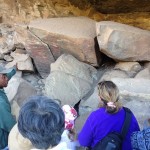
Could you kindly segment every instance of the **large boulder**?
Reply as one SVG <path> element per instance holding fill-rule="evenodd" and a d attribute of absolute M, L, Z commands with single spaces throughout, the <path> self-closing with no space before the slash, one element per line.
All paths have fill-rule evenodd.
<path fill-rule="evenodd" d="M 68 53 L 72 55 L 81 61 L 86 62 L 94 66 L 98 66 L 98 61 L 100 61 L 100 53 L 96 44 L 97 44 L 95 39 L 96 35 L 95 24 L 96 23 L 94 20 L 84 17 L 64 17 L 60 18 L 40 19 L 30 22 L 29 26 L 29 30 L 35 35 L 39 38 L 45 43 L 49 45 L 51 51 L 55 59 L 57 59 L 60 55 L 64 53 Z M 99 60 L 96 59 L 98 58 Z"/>
<path fill-rule="evenodd" d="M 138 28 L 127 25 L 109 21 L 103 21 L 96 24 L 96 29 L 98 42 L 102 52 L 108 56 L 112 58 L 117 61 L 150 61 L 150 31 L 143 30 Z"/>
<path fill-rule="evenodd" d="M 148 101 L 147 99 L 136 97 L 138 96 L 133 97 L 131 96 L 127 98 L 126 97 L 126 101 L 127 101 L 125 105 L 124 103 L 124 106 L 130 108 L 131 110 L 134 114 L 137 119 L 139 124 L 142 130 L 144 123 L 144 121 L 148 119 L 149 118 L 150 110 L 150 100 Z M 121 100 L 124 101 L 124 100 L 125 99 Z"/>
<path fill-rule="evenodd" d="M 150 80 L 141 78 L 142 79 L 130 78 L 123 78 L 125 79 L 119 78 L 112 78 L 111 81 L 113 81 L 118 87 L 121 95 L 126 96 L 135 96 L 146 99 L 150 100 Z"/>
<path fill-rule="evenodd" d="M 47 78 L 45 83 L 45 87 L 46 95 L 52 98 L 60 100 L 62 105 L 67 104 L 73 105 L 73 106 L 89 92 L 94 81 L 94 77 L 96 80 L 96 76 L 97 72 L 96 69 L 89 65 L 80 62 L 72 56 L 70 55 L 65 55 L 65 54 L 58 58 L 58 60 L 53 64 L 51 64 L 51 72 L 49 76 Z"/>
<path fill-rule="evenodd" d="M 141 70 L 142 67 L 141 66 L 138 62 L 120 62 L 116 64 L 114 69 L 118 69 L 128 72 L 135 72 L 136 73 Z"/>
<path fill-rule="evenodd" d="M 60 71 L 57 71 L 53 72 L 47 77 L 45 87 L 47 97 L 48 95 L 51 98 L 60 100 L 62 105 L 68 104 L 74 106 L 82 97 L 88 93 L 91 88 L 91 84 L 88 82 L 84 80 L 71 75 L 65 73 Z"/>
<path fill-rule="evenodd" d="M 146 68 L 144 69 L 138 73 L 135 77 L 135 78 L 139 78 L 148 79 L 150 80 L 150 72 L 149 68 Z"/>
<path fill-rule="evenodd" d="M 33 60 L 37 70 L 41 76 L 42 78 L 46 78 L 49 75 L 50 71 L 50 64 L 55 61 L 55 60 L 52 54 L 50 49 L 49 49 L 48 45 L 43 42 L 37 37 L 28 30 L 26 26 L 17 25 L 15 28 L 16 32 L 15 37 L 15 41 L 16 45 L 22 43 L 24 46 L 27 52 Z"/>
<path fill-rule="evenodd" d="M 97 86 L 93 89 L 95 90 L 91 92 L 93 93 L 88 97 L 82 99 L 79 106 L 80 108 L 79 109 L 79 113 L 80 115 L 85 113 L 86 112 L 91 112 L 97 109 L 101 101 L 100 102 L 100 98 L 98 92 L 98 87 Z"/>
<path fill-rule="evenodd" d="M 108 81 L 112 79 L 113 78 L 118 78 L 116 77 L 123 78 L 128 78 L 129 77 L 127 73 L 125 71 L 112 69 L 113 70 L 109 70 L 104 73 L 100 79 L 100 81 L 98 82 L 104 81 Z"/>
<path fill-rule="evenodd" d="M 74 57 L 72 55 L 64 54 L 62 55 L 58 58 L 56 62 L 51 64 L 51 72 L 57 71 L 61 71 L 76 77 L 86 80 L 88 82 L 93 83 L 93 79 L 97 80 L 97 70 L 93 67 L 85 63 L 83 63 L 79 61 Z"/>

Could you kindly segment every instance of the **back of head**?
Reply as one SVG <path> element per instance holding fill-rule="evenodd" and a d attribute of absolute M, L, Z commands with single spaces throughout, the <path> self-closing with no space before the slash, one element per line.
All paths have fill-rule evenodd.
<path fill-rule="evenodd" d="M 57 103 L 50 99 L 44 96 L 32 96 L 34 97 L 30 97 L 27 102 L 23 105 L 20 111 L 18 121 L 18 129 L 22 136 L 30 140 L 34 147 L 40 149 L 46 149 L 50 147 L 56 146 L 60 141 L 61 140 L 61 136 L 64 130 L 64 114 L 61 108 Z"/>
<path fill-rule="evenodd" d="M 114 113 L 118 111 L 119 107 L 119 102 L 118 104 L 119 96 L 119 91 L 117 86 L 111 81 L 103 81 L 98 84 L 99 95 L 102 101 L 103 101 L 104 107 L 106 107 L 107 112 L 110 113 Z"/>

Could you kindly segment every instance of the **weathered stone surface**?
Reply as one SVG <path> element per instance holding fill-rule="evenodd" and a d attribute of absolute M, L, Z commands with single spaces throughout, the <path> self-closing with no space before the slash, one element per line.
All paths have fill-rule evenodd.
<path fill-rule="evenodd" d="M 149 118 L 150 110 L 150 98 L 149 100 L 141 98 L 135 97 L 130 97 L 130 101 L 129 101 L 123 106 L 130 108 L 131 110 L 134 114 L 137 119 L 139 124 L 141 128 L 142 129 L 144 125 L 144 121 L 148 119 Z"/>
<path fill-rule="evenodd" d="M 87 99 L 83 98 L 80 103 L 80 107 L 82 107 L 80 110 L 81 112 L 84 106 L 86 110 L 88 107 L 92 109 L 89 111 L 93 111 L 98 108 L 100 101 L 100 99 L 98 95 L 98 90 L 97 86 L 96 86 L 93 92 L 90 97 L 86 98 Z M 79 113 L 82 114 L 82 112 Z"/>
<path fill-rule="evenodd" d="M 114 69 L 120 69 L 121 70 L 129 72 L 128 71 L 130 72 L 131 71 L 137 72 L 142 69 L 141 65 L 137 62 L 120 62 L 116 64 Z"/>
<path fill-rule="evenodd" d="M 116 64 L 114 68 L 114 69 L 118 69 L 124 71 L 128 74 L 128 76 L 132 78 L 132 77 L 136 77 L 135 76 L 142 68 L 142 66 L 137 62 L 120 62 Z"/>
<path fill-rule="evenodd" d="M 33 58 L 35 65 L 38 71 L 41 76 L 41 77 L 46 78 L 50 72 L 50 64 L 55 61 L 53 56 L 48 46 L 40 40 L 35 36 L 28 32 L 29 34 L 28 33 L 28 38 L 26 42 L 25 47 L 30 56 Z"/>
<path fill-rule="evenodd" d="M 88 82 L 92 84 L 94 79 L 96 80 L 97 78 L 97 70 L 93 67 L 85 63 L 83 63 L 74 58 L 72 55 L 64 54 L 62 55 L 58 58 L 56 62 L 51 64 L 51 72 L 56 71 L 61 71 L 76 77 L 79 78 L 83 79 Z"/>
<path fill-rule="evenodd" d="M 16 120 L 18 117 L 20 108 L 27 98 L 31 96 L 36 95 L 37 93 L 36 89 L 30 84 L 26 81 L 20 77 L 21 76 L 17 74 L 16 76 L 15 74 L 15 76 L 10 79 L 12 80 L 10 80 L 8 85 L 6 89 L 5 87 L 6 96 L 7 95 L 12 107 L 12 112 L 14 116 L 15 114 Z"/>
<path fill-rule="evenodd" d="M 149 24 L 150 16 L 150 9 L 149 1 L 147 0 L 143 0 L 141 3 L 141 0 L 127 0 L 122 2 L 122 0 L 113 1 L 113 0 L 80 0 L 45 0 L 36 0 L 38 1 L 30 0 L 1 0 L 0 3 L 0 14 L 1 14 L 3 18 L 3 22 L 11 22 L 9 23 L 16 22 L 28 22 L 31 20 L 38 18 L 52 18 L 56 17 L 73 16 L 86 16 L 97 21 L 111 20 L 117 22 L 123 23 L 131 25 L 145 29 L 150 30 L 150 22 Z"/>
<path fill-rule="evenodd" d="M 49 75 L 50 71 L 50 64 L 55 61 L 53 56 L 48 46 L 44 43 L 37 37 L 29 31 L 26 29 L 22 27 L 22 28 L 18 26 L 19 29 L 16 29 L 16 39 L 18 39 L 18 43 L 23 43 L 25 47 L 26 50 L 33 60 L 38 71 L 41 76 L 41 77 L 45 78 Z"/>
<path fill-rule="evenodd" d="M 27 54 L 26 50 L 24 49 L 16 48 L 15 52 L 21 54 Z"/>
<path fill-rule="evenodd" d="M 149 44 L 150 38 L 150 32 L 148 31 L 133 27 L 123 24 L 113 22 L 109 21 L 103 21 L 98 23 L 97 23 L 96 27 L 98 42 L 102 52 L 106 54 L 108 56 L 112 58 L 117 61 L 150 61 L 150 42 Z"/>
<path fill-rule="evenodd" d="M 3 60 L 4 58 L 4 54 L 0 53 L 0 60 Z"/>
<path fill-rule="evenodd" d="M 18 70 L 27 71 L 34 72 L 34 70 L 31 58 L 29 56 L 25 61 L 21 61 L 17 62 L 17 66 Z"/>
<path fill-rule="evenodd" d="M 144 67 L 147 68 L 149 68 L 150 71 L 150 62 L 146 62 L 145 64 L 144 62 Z"/>
<path fill-rule="evenodd" d="M 144 69 L 138 73 L 135 77 L 135 78 L 139 78 L 148 79 L 150 80 L 150 72 L 149 68 L 146 68 Z"/>
<path fill-rule="evenodd" d="M 4 89 L 9 100 L 11 102 L 15 96 L 17 92 L 20 82 L 22 76 L 22 72 L 21 71 L 17 71 L 15 75 L 9 80 L 8 85 L 5 89 L 4 87 Z"/>
<path fill-rule="evenodd" d="M 102 60 L 101 59 L 100 56 L 100 52 L 98 51 L 94 39 L 96 36 L 95 25 L 95 21 L 91 19 L 84 17 L 66 17 L 62 18 L 58 18 L 42 19 L 44 20 L 39 19 L 31 22 L 29 25 L 30 31 L 36 35 L 38 37 L 44 42 L 48 44 L 56 60 L 61 54 L 66 53 L 68 53 L 72 55 L 81 61 L 86 62 L 94 66 L 98 66 L 98 61 Z M 96 59 L 98 58 L 99 60 Z"/>
<path fill-rule="evenodd" d="M 12 102 L 14 99 L 18 104 L 20 106 L 22 105 L 24 100 L 28 98 L 27 97 L 32 95 L 36 95 L 37 92 L 36 92 L 35 88 L 21 77 L 23 75 L 19 73 L 21 72 L 19 72 L 14 76 L 13 76 L 9 82 L 7 88 L 6 86 L 5 91 L 7 95 L 10 102 Z"/>
<path fill-rule="evenodd" d="M 111 81 L 113 81 L 118 87 L 121 94 L 121 95 L 126 96 L 135 96 L 140 98 L 149 99 L 150 99 L 150 80 L 146 79 L 142 79 L 138 80 L 140 79 L 130 78 L 123 78 L 125 79 L 119 78 L 112 78 Z"/>
<path fill-rule="evenodd" d="M 75 121 L 75 129 L 79 132 L 82 128 L 84 124 L 91 112 L 88 112 L 78 117 Z"/>
<path fill-rule="evenodd" d="M 3 54 L 7 54 L 13 50 L 15 49 L 14 40 L 14 27 L 12 25 L 6 24 L 0 24 L 0 36 L 1 34 L 0 39 L 0 53 Z"/>
<path fill-rule="evenodd" d="M 58 99 L 61 101 L 62 105 L 67 104 L 69 104 L 73 106 L 80 100 L 90 91 L 92 84 L 94 81 L 95 76 L 97 72 L 93 67 L 78 61 L 73 56 L 64 54 L 65 55 L 60 56 L 54 64 L 51 64 L 52 68 L 50 75 L 46 78 L 45 87 L 46 95 L 47 95 L 52 98 Z"/>
<path fill-rule="evenodd" d="M 13 61 L 13 58 L 9 55 L 4 55 L 4 61 L 5 59 L 8 63 L 9 62 Z"/>
<path fill-rule="evenodd" d="M 105 72 L 101 78 L 99 82 L 104 81 L 108 81 L 112 79 L 113 78 L 119 77 L 120 78 L 124 78 L 122 79 L 127 78 L 129 77 L 127 73 L 125 71 L 117 70 L 109 70 Z"/>
<path fill-rule="evenodd" d="M 55 99 L 59 99 L 61 101 L 61 105 L 70 104 L 68 105 L 74 106 L 79 100 L 83 98 L 83 96 L 87 94 L 91 88 L 91 84 L 88 82 L 80 78 L 78 78 L 69 74 L 67 74 L 61 71 L 53 71 L 55 72 L 51 72 L 50 74 L 46 79 L 45 87 L 46 95 L 50 97 Z"/>
<path fill-rule="evenodd" d="M 18 70 L 27 71 L 34 72 L 34 69 L 31 58 L 30 58 L 29 54 L 23 54 L 19 53 L 16 51 L 14 52 L 12 52 L 11 55 L 13 57 L 15 62 L 16 62 Z"/>
<path fill-rule="evenodd" d="M 28 97 L 36 95 L 37 93 L 36 89 L 30 84 L 26 81 L 22 79 L 21 83 L 19 85 L 17 93 L 14 98 L 15 102 L 16 100 L 19 106 L 23 106 L 22 105 L 25 101 L 25 99 L 26 101 Z"/>
<path fill-rule="evenodd" d="M 97 10 L 102 13 L 108 13 L 112 14 L 117 13 L 121 13 L 138 12 L 145 12 L 150 10 L 149 1 L 145 0 L 142 1 L 142 4 L 140 0 L 124 0 L 126 1 L 119 0 L 115 1 L 109 0 L 105 1 L 107 0 L 94 0 L 96 1 L 90 0 L 86 0 L 86 1 L 90 2 L 93 6 Z M 78 0 L 76 2 L 75 0 L 76 4 L 80 3 L 78 1 L 79 1 L 84 4 L 85 2 L 85 0 Z M 69 1 L 73 1 L 73 0 L 71 0 Z"/>
<path fill-rule="evenodd" d="M 14 66 L 16 66 L 17 62 L 16 64 L 16 61 L 11 61 L 13 62 L 10 62 L 4 66 L 7 68 L 10 68 Z"/>

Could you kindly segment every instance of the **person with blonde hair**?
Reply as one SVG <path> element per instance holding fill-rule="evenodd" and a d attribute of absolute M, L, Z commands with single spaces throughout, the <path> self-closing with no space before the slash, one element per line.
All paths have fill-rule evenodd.
<path fill-rule="evenodd" d="M 126 114 L 124 109 L 119 103 L 119 91 L 117 86 L 111 81 L 103 81 L 98 84 L 98 88 L 100 100 L 100 102 L 101 100 L 103 105 L 95 111 L 90 114 L 78 136 L 78 139 L 81 146 L 87 147 L 94 148 L 97 143 L 98 143 L 109 134 L 113 132 L 121 133 L 122 126 L 123 126 Z M 131 142 L 130 137 L 133 131 L 139 131 L 139 126 L 137 121 L 135 117 L 131 111 L 131 118 L 128 131 L 122 143 L 122 150 L 131 150 Z"/>

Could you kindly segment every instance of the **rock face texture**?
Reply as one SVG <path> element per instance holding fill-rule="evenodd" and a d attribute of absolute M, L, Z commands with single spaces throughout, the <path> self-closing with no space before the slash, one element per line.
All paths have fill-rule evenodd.
<path fill-rule="evenodd" d="M 14 45 L 17 45 L 22 44 L 31 58 L 32 58 L 37 70 L 43 79 L 44 78 L 45 78 L 49 75 L 50 71 L 50 64 L 54 62 L 60 56 L 65 53 L 70 54 L 76 58 L 81 61 L 89 64 L 93 66 L 98 66 L 101 62 L 101 53 L 99 50 L 98 41 L 97 43 L 96 34 L 95 21 L 86 17 L 64 17 L 60 18 L 40 19 L 39 19 L 32 21 L 28 26 L 24 25 L 16 25 L 15 28 Z"/>
<path fill-rule="evenodd" d="M 94 38 L 96 37 L 95 24 L 96 23 L 94 20 L 84 17 L 65 17 L 63 18 L 55 18 L 40 20 L 40 19 L 33 21 L 29 24 L 29 29 L 32 33 L 38 37 L 45 43 L 48 45 L 55 59 L 57 59 L 60 55 L 64 53 L 68 53 L 72 55 L 78 59 L 79 60 L 93 65 L 94 66 L 98 66 L 98 63 L 96 53 L 99 53 L 98 50 L 96 51 Z"/>
<path fill-rule="evenodd" d="M 109 21 L 104 21 L 97 23 L 96 32 L 97 30 L 98 42 L 102 52 L 106 54 L 108 56 L 112 58 L 117 61 L 150 61 L 150 42 L 149 44 L 150 38 L 150 32 L 148 31 L 137 28 L 122 24 Z"/>
<path fill-rule="evenodd" d="M 118 1 L 109 0 L 105 1 L 107 0 L 89 0 L 93 7 L 97 9 L 99 12 L 106 13 L 120 13 L 137 12 L 142 12 L 146 11 L 145 12 L 150 10 L 149 1 L 145 0 L 142 1 L 142 2 L 139 0 L 116 0 Z M 84 0 L 80 0 L 82 1 Z"/>
<path fill-rule="evenodd" d="M 42 42 L 40 38 L 36 36 L 27 29 L 27 26 L 24 27 L 20 25 L 19 25 L 14 28 L 16 28 L 15 39 L 16 39 L 15 42 L 17 44 L 23 44 L 27 52 L 33 60 L 34 63 L 37 69 L 37 70 L 42 78 L 46 78 L 50 72 L 50 64 L 54 62 L 55 60 L 51 51 L 48 46 L 48 45 L 43 42 Z"/>
<path fill-rule="evenodd" d="M 141 0 L 119 0 L 115 1 L 111 0 L 77 0 L 24 0 L 0 0 L 0 11 L 1 21 L 6 22 L 28 22 L 34 19 L 41 18 L 66 17 L 64 16 L 86 16 L 93 19 L 97 21 L 108 20 L 110 20 L 135 26 L 141 28 L 150 30 L 150 25 L 149 21 L 150 17 L 150 4 L 149 0 L 143 0 L 141 3 Z"/>
<path fill-rule="evenodd" d="M 72 56 L 71 55 L 67 55 L 63 54 L 65 55 L 60 56 L 54 64 L 51 64 L 51 72 L 49 76 L 47 78 L 45 83 L 45 87 L 46 95 L 52 98 L 60 100 L 62 105 L 67 104 L 74 106 L 77 103 L 91 90 L 92 83 L 94 82 L 94 78 L 96 79 L 97 70 L 91 66 L 80 62 Z"/>

